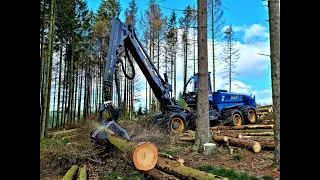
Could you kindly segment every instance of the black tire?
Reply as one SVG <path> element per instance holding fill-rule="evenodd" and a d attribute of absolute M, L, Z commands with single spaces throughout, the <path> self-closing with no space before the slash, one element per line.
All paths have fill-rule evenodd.
<path fill-rule="evenodd" d="M 196 127 L 196 111 L 193 110 L 188 114 L 187 119 L 187 128 L 188 130 L 192 130 L 195 131 Z"/>
<path fill-rule="evenodd" d="M 244 106 L 240 108 L 239 109 L 242 114 L 244 119 L 244 123 L 247 124 L 255 124 L 257 120 L 257 114 L 254 108 L 253 108 L 249 106 Z"/>
<path fill-rule="evenodd" d="M 224 111 L 223 117 L 227 123 L 228 125 L 235 126 L 239 126 L 243 125 L 244 120 L 242 119 L 244 119 L 241 112 L 239 110 L 235 109 L 230 109 L 225 112 Z"/>
<path fill-rule="evenodd" d="M 173 112 L 169 112 L 163 116 L 163 120 L 159 124 L 162 129 L 167 133 L 173 133 L 178 134 L 184 132 L 186 128 L 186 120 L 183 115 L 179 114 L 181 113 Z M 178 126 L 178 127 L 176 126 L 177 124 Z M 178 123 L 173 123 L 176 122 Z"/>
<path fill-rule="evenodd" d="M 153 115 L 151 118 L 151 123 L 154 124 L 158 125 L 161 121 L 164 115 L 161 113 L 160 113 Z"/>

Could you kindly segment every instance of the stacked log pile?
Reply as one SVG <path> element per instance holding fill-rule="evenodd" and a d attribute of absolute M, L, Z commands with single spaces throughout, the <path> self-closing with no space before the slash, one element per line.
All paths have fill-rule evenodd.
<path fill-rule="evenodd" d="M 266 150 L 274 150 L 274 134 L 273 129 L 274 125 L 270 124 L 265 125 L 254 125 L 232 126 L 223 126 L 209 127 L 212 131 L 212 138 L 216 143 L 225 145 L 226 146 L 233 146 L 247 149 L 254 152 L 260 152 L 261 149 Z M 195 132 L 189 130 L 184 133 L 180 135 L 179 140 L 188 142 L 193 143 L 195 139 Z"/>

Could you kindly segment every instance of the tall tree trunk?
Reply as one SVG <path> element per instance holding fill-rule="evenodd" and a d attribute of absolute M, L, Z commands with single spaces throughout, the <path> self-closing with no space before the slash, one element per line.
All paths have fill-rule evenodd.
<path fill-rule="evenodd" d="M 78 65 L 79 60 L 78 58 L 76 65 L 77 63 L 76 76 L 76 80 L 75 85 L 76 85 L 74 93 L 75 94 L 74 97 L 74 101 L 73 105 L 74 103 L 73 112 L 73 121 L 77 120 L 76 119 L 76 114 L 77 116 L 76 112 L 77 108 L 76 109 L 77 105 L 77 100 L 78 90 L 78 86 L 79 70 L 79 63 Z"/>
<path fill-rule="evenodd" d="M 49 45 L 48 49 L 49 55 L 48 54 L 47 70 L 47 74 L 48 74 L 46 83 L 45 94 L 44 98 L 43 119 L 46 122 L 42 124 L 41 137 L 39 138 L 45 138 L 47 135 L 48 123 L 49 119 L 50 105 L 50 101 L 51 83 L 52 63 L 52 54 L 53 46 L 52 48 L 54 37 L 54 14 L 55 4 L 55 0 L 51 0 L 50 17 L 49 39 L 48 45 Z"/>
<path fill-rule="evenodd" d="M 131 85 L 131 114 L 130 119 L 132 119 L 134 115 L 134 83 L 135 85 L 134 80 L 133 78 Z"/>
<path fill-rule="evenodd" d="M 148 83 L 146 78 L 146 108 L 145 106 L 146 112 L 148 112 Z M 148 41 L 146 38 L 146 49 L 148 49 Z M 149 55 L 151 53 L 151 49 L 150 48 Z"/>
<path fill-rule="evenodd" d="M 54 96 L 53 111 L 52 126 L 50 127 L 54 127 L 55 115 L 55 106 L 56 92 L 56 84 L 57 76 L 57 72 L 55 73 L 54 84 Z M 57 121 L 56 124 L 57 126 Z"/>
<path fill-rule="evenodd" d="M 231 41 L 230 43 L 230 47 L 229 48 L 230 52 L 229 59 L 229 91 L 231 94 L 231 86 L 232 76 L 231 78 L 232 74 L 232 54 L 231 49 L 232 51 Z"/>
<path fill-rule="evenodd" d="M 215 87 L 216 89 L 215 84 L 215 56 L 214 41 L 214 1 L 216 0 L 211 0 L 212 4 L 211 12 L 212 24 L 211 23 L 212 27 L 212 59 L 213 67 L 212 76 L 213 88 L 214 93 L 215 91 Z"/>
<path fill-rule="evenodd" d="M 195 53 L 196 47 L 196 41 L 195 37 L 196 39 L 196 35 L 195 32 L 193 37 L 194 37 L 193 45 L 194 49 L 193 50 L 194 58 L 193 59 L 194 61 L 193 66 L 194 64 L 193 70 L 194 68 L 194 73 L 193 74 L 197 73 L 196 72 L 196 51 Z"/>
<path fill-rule="evenodd" d="M 176 92 L 176 69 L 177 71 L 176 64 L 176 50 L 174 50 L 174 95 L 175 99 L 177 99 Z"/>
<path fill-rule="evenodd" d="M 43 62 L 42 64 L 43 52 L 44 40 L 44 36 L 45 20 L 45 7 L 46 3 L 45 3 L 46 1 L 44 0 L 43 3 L 43 25 L 41 33 L 41 40 L 40 55 L 40 97 L 42 93 L 42 74 L 43 74 L 42 70 L 43 68 L 42 66 Z"/>
<path fill-rule="evenodd" d="M 98 73 L 99 73 L 98 69 L 95 69 L 96 79 L 95 81 L 96 85 L 96 89 L 95 100 L 96 98 L 95 105 L 95 112 L 99 111 L 98 110 L 98 108 L 99 98 L 98 100 L 99 94 L 99 89 L 98 84 L 99 86 L 99 81 L 98 77 L 99 77 Z"/>
<path fill-rule="evenodd" d="M 171 48 L 170 52 L 171 66 L 170 72 L 171 76 L 171 80 L 170 83 L 173 84 L 173 75 L 174 71 L 173 68 L 174 64 L 173 53 L 173 48 L 171 45 L 170 50 Z M 172 92 L 171 90 L 170 94 L 171 92 L 170 96 L 171 94 L 171 97 L 173 97 Z"/>
<path fill-rule="evenodd" d="M 64 128 L 66 112 L 65 111 L 65 104 L 66 100 L 65 100 L 67 95 L 66 92 L 66 85 L 67 69 L 67 62 L 65 59 L 64 68 L 64 75 L 63 86 L 63 90 L 62 105 L 61 120 L 61 124 Z"/>
<path fill-rule="evenodd" d="M 195 142 L 194 150 L 201 152 L 203 149 L 203 144 L 208 143 L 210 138 L 209 123 L 209 111 L 208 88 L 208 61 L 207 38 L 207 0 L 198 0 L 198 70 L 199 78 L 197 106 L 202 108 L 197 108 L 197 114 Z"/>
<path fill-rule="evenodd" d="M 157 42 L 157 51 L 158 49 L 157 54 L 158 57 L 157 58 L 157 67 L 159 74 L 160 72 L 160 33 L 158 29 Z M 159 108 L 160 106 L 160 104 L 157 98 L 156 105 L 156 111 L 158 112 L 160 108 Z M 166 62 L 165 62 L 166 64 L 168 63 Z"/>
<path fill-rule="evenodd" d="M 85 121 L 86 119 L 88 110 L 87 107 L 87 102 L 88 104 L 87 100 L 88 100 L 87 96 L 88 86 L 87 88 L 88 84 L 88 76 L 87 78 L 88 70 L 87 63 L 85 64 L 84 79 L 84 102 L 83 113 L 83 117 Z"/>
<path fill-rule="evenodd" d="M 74 72 L 74 50 L 75 46 L 74 41 L 74 37 L 71 37 L 71 56 L 70 71 L 69 88 L 69 93 L 68 110 L 68 122 L 67 122 L 68 124 L 72 123 L 72 110 L 73 94 Z"/>
<path fill-rule="evenodd" d="M 125 120 L 126 119 L 127 109 L 127 78 L 124 78 L 124 96 L 123 111 L 122 116 Z M 124 65 L 125 66 L 124 68 L 126 72 L 127 70 L 127 62 L 126 64 L 127 60 L 125 56 L 125 61 Z"/>
<path fill-rule="evenodd" d="M 85 63 L 82 63 L 82 67 L 80 73 L 80 88 L 79 86 L 80 91 L 78 103 L 78 120 L 82 119 L 81 118 L 81 102 L 82 94 L 82 90 L 83 86 L 82 88 L 83 76 L 83 64 Z"/>
<path fill-rule="evenodd" d="M 150 27 L 150 59 L 151 57 L 153 62 L 153 54 L 152 51 L 153 53 L 152 49 L 153 45 L 151 33 L 152 33 L 151 28 L 151 24 Z M 152 112 L 152 107 L 151 104 L 152 106 L 151 102 L 152 104 L 151 95 L 151 88 L 149 85 L 149 112 Z"/>
<path fill-rule="evenodd" d="M 275 149 L 274 154 L 274 161 L 273 166 L 278 169 L 280 170 L 280 25 L 279 4 L 279 0 L 274 0 L 272 1 L 268 1 L 269 19 L 270 42 L 271 64 L 271 68 L 272 74 L 271 72 L 272 80 L 272 94 L 273 106 L 274 128 Z"/>
<path fill-rule="evenodd" d="M 185 61 L 184 68 L 184 84 L 186 84 L 187 78 L 188 63 L 187 62 L 188 58 L 187 60 L 188 52 L 188 38 L 187 40 L 188 36 L 187 38 L 188 33 L 186 33 L 185 47 L 184 45 L 185 49 L 185 55 L 184 59 L 185 57 L 184 63 Z"/>
<path fill-rule="evenodd" d="M 55 126 L 59 128 L 61 124 L 60 123 L 60 102 L 61 86 L 61 80 L 62 64 L 63 54 L 62 47 L 63 49 L 62 39 L 61 41 L 60 50 L 60 54 L 59 69 L 59 75 L 58 90 L 58 95 L 57 110 L 57 126 Z"/>

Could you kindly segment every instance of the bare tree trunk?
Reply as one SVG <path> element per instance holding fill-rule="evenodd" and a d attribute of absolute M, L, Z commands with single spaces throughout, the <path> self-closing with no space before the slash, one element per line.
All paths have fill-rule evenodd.
<path fill-rule="evenodd" d="M 75 121 L 76 117 L 76 111 L 77 107 L 76 109 L 77 102 L 78 86 L 78 82 L 79 74 L 78 76 L 79 72 L 79 66 L 78 64 L 79 60 L 77 60 L 77 61 L 76 65 L 77 63 L 76 76 L 76 80 L 75 85 L 76 85 L 74 93 L 74 100 L 73 107 L 74 105 L 73 110 L 73 121 Z"/>
<path fill-rule="evenodd" d="M 45 3 L 46 1 L 44 0 L 43 3 L 43 25 L 41 33 L 41 40 L 40 55 L 40 97 L 42 93 L 42 85 L 43 87 L 42 80 L 43 73 L 42 71 L 43 67 L 42 66 L 43 62 L 42 64 L 43 52 L 44 40 L 44 36 L 45 20 L 45 7 L 46 3 Z"/>
<path fill-rule="evenodd" d="M 151 32 L 152 34 L 151 28 L 151 24 L 150 27 L 150 59 L 151 57 L 153 62 L 153 53 L 152 48 L 154 44 L 153 45 L 152 39 Z M 149 85 L 149 112 L 152 112 L 152 108 L 151 103 L 152 103 L 151 96 L 151 88 Z"/>
<path fill-rule="evenodd" d="M 272 1 L 268 1 L 269 19 L 270 42 L 271 64 L 271 68 L 272 74 L 271 72 L 272 80 L 272 94 L 273 106 L 274 128 L 275 149 L 274 154 L 274 161 L 273 166 L 279 170 L 280 170 L 280 25 L 279 4 L 279 0 L 274 0 Z"/>
<path fill-rule="evenodd" d="M 64 76 L 63 85 L 64 83 L 63 88 L 65 88 L 61 90 L 63 90 L 62 102 L 61 119 L 60 121 L 64 128 L 65 111 L 65 108 L 64 103 L 65 105 L 65 100 L 66 92 L 65 94 L 66 90 L 65 92 L 66 87 L 66 83 L 67 67 L 67 61 L 65 61 L 64 68 Z"/>
<path fill-rule="evenodd" d="M 51 127 L 54 127 L 55 113 L 55 106 L 56 92 L 56 84 L 57 76 L 57 72 L 55 72 L 54 85 L 54 99 L 53 110 L 53 114 L 52 123 Z M 56 125 L 57 127 L 57 123 L 56 121 Z"/>
<path fill-rule="evenodd" d="M 71 56 L 70 71 L 69 88 L 69 93 L 68 110 L 68 120 L 67 118 L 68 122 L 66 123 L 72 123 L 72 107 L 73 97 L 73 93 L 74 77 L 73 79 L 74 75 L 74 50 L 75 46 L 74 41 L 74 37 L 71 37 Z"/>
<path fill-rule="evenodd" d="M 209 121 L 209 111 L 208 88 L 208 61 L 207 38 L 207 0 L 198 0 L 198 63 L 199 85 L 197 103 L 197 107 L 202 107 L 197 109 L 197 115 L 196 128 L 195 143 L 194 150 L 201 152 L 203 149 L 203 144 L 208 143 L 210 138 Z"/>
<path fill-rule="evenodd" d="M 60 50 L 60 54 L 59 69 L 59 75 L 58 90 L 57 111 L 57 122 L 56 127 L 59 128 L 61 124 L 60 123 L 60 102 L 61 86 L 61 80 L 62 64 L 63 53 L 62 48 L 63 48 L 62 39 L 61 41 Z"/>
<path fill-rule="evenodd" d="M 80 73 L 81 74 L 80 77 L 80 88 L 79 86 L 80 90 L 80 91 L 78 103 L 78 120 L 82 119 L 81 118 L 81 102 L 82 94 L 82 90 L 83 86 L 82 88 L 83 76 L 83 64 L 82 62 L 82 67 Z"/>
<path fill-rule="evenodd" d="M 125 120 L 126 119 L 127 109 L 127 78 L 124 78 L 124 98 L 123 111 L 122 116 Z M 127 72 L 127 62 L 126 64 L 127 60 L 125 56 L 125 61 L 124 66 L 125 66 L 124 68 Z"/>
<path fill-rule="evenodd" d="M 157 42 L 157 49 L 158 47 L 157 56 L 158 56 L 157 59 L 157 66 L 159 74 L 160 72 L 160 33 L 158 29 Z M 158 100 L 156 102 L 156 111 L 158 112 L 160 108 L 159 109 L 160 104 Z M 165 62 L 166 64 L 168 63 L 166 62 Z"/>
<path fill-rule="evenodd" d="M 176 76 L 176 69 L 177 71 L 176 64 L 176 50 L 174 50 L 174 95 L 175 99 L 177 99 L 176 90 L 176 79 L 177 81 Z"/>
<path fill-rule="evenodd" d="M 43 116 L 43 120 L 45 120 L 45 124 L 44 122 L 42 125 L 41 135 L 40 138 L 45 138 L 47 135 L 48 124 L 49 120 L 50 105 L 50 101 L 51 83 L 52 63 L 52 58 L 53 46 L 52 48 L 54 37 L 54 14 L 55 4 L 55 0 L 51 0 L 50 24 L 49 32 L 48 53 L 49 51 L 47 66 L 47 77 L 44 100 Z"/>
<path fill-rule="evenodd" d="M 212 76 L 213 86 L 213 90 L 215 93 L 215 56 L 214 41 L 214 1 L 216 0 L 211 0 L 212 4 L 211 12 L 212 24 L 211 23 L 212 27 L 212 59 L 213 67 Z"/>

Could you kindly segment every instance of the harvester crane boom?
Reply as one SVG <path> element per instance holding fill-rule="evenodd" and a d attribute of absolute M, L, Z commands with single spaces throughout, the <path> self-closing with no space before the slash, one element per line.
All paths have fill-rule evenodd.
<path fill-rule="evenodd" d="M 114 120 L 116 121 L 120 114 L 121 110 L 119 83 L 118 73 L 119 65 L 121 62 L 123 71 L 125 75 L 128 79 L 133 79 L 135 75 L 135 72 L 132 61 L 130 57 L 129 52 L 135 60 L 148 82 L 155 96 L 161 104 L 161 108 L 164 112 L 165 105 L 175 105 L 175 101 L 171 99 L 169 93 L 172 89 L 172 87 L 168 82 L 167 74 L 163 74 L 165 75 L 165 81 L 161 76 L 158 71 L 155 67 L 147 53 L 138 38 L 133 26 L 130 24 L 125 24 L 117 18 L 112 19 L 112 28 L 110 37 L 109 41 L 109 45 L 107 57 L 105 62 L 106 64 L 105 68 L 103 85 L 104 95 L 104 103 L 101 107 L 99 111 L 108 110 Z M 118 109 L 113 105 L 111 99 L 111 90 L 113 86 L 113 80 L 115 80 L 116 88 L 118 99 Z M 124 55 L 128 59 L 132 70 L 132 74 L 131 76 L 127 74 L 124 68 L 122 59 Z"/>

